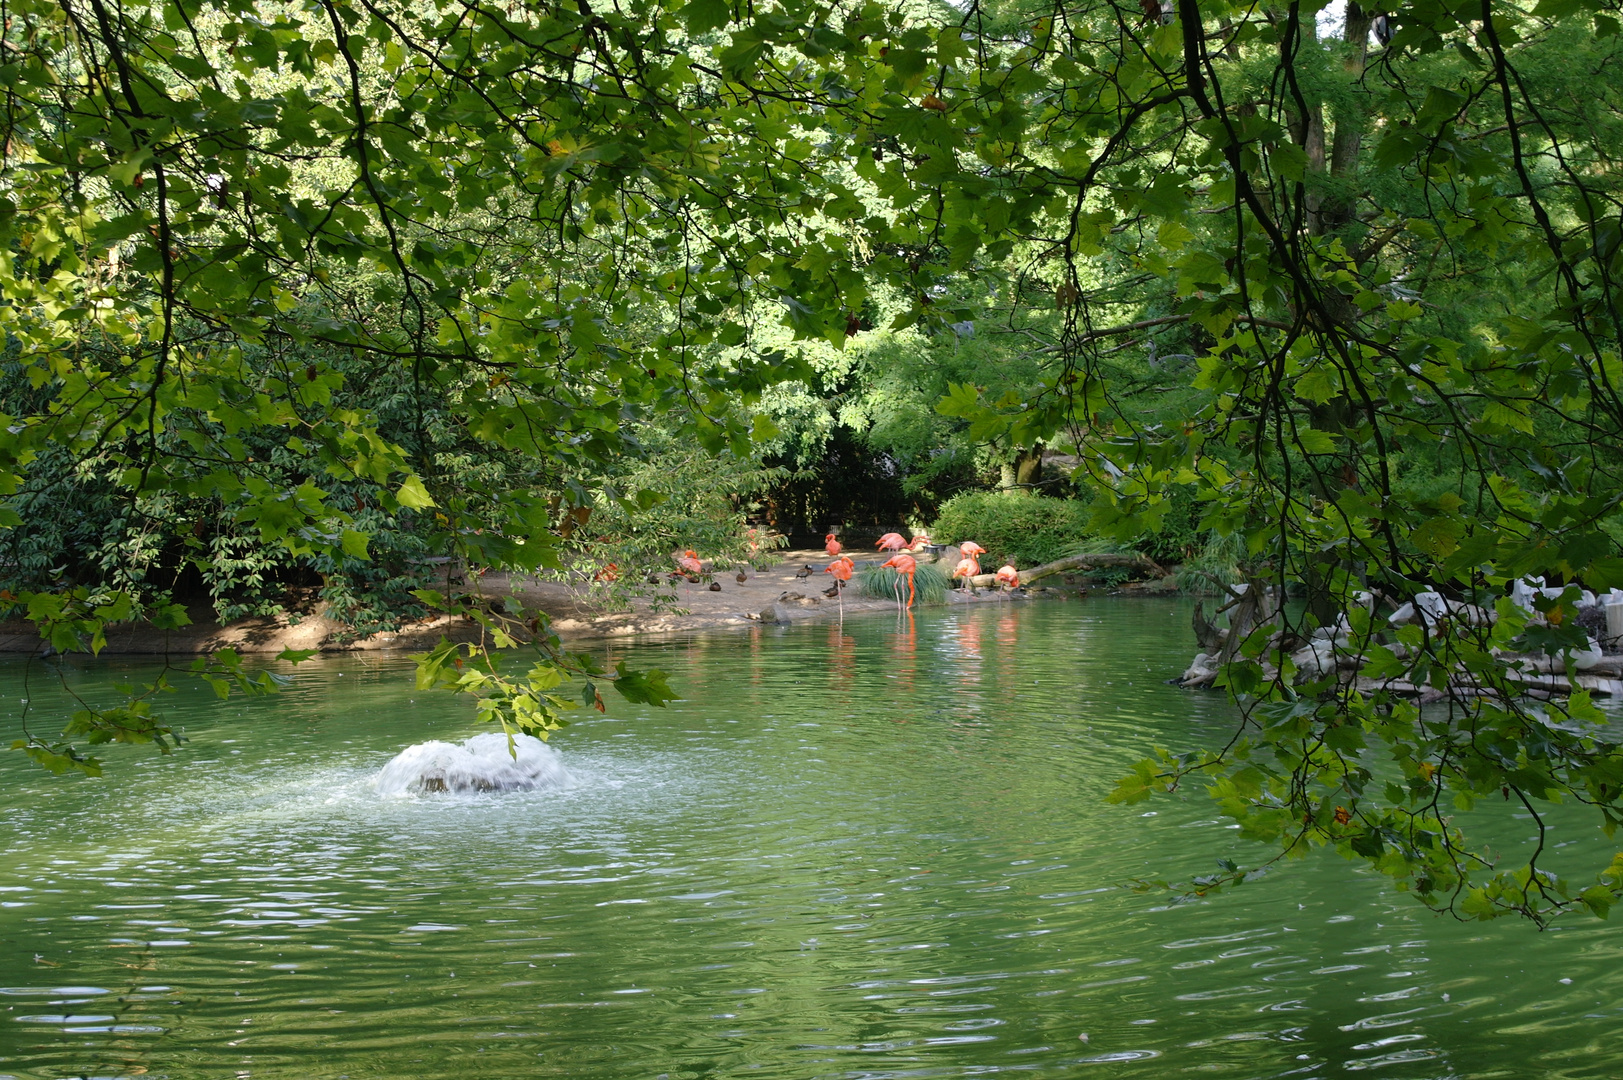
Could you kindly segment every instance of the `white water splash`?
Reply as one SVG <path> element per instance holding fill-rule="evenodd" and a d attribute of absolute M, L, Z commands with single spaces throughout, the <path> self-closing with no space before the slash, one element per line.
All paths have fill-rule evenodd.
<path fill-rule="evenodd" d="M 373 782 L 379 795 L 400 796 L 440 792 L 463 793 L 568 787 L 573 780 L 557 752 L 537 738 L 522 734 L 508 735 L 496 731 L 475 736 L 458 745 L 437 740 L 409 746 L 386 765 Z"/>

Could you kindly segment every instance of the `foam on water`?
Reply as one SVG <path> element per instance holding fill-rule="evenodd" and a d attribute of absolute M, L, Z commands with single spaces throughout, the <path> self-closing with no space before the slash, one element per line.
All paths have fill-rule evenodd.
<path fill-rule="evenodd" d="M 374 787 L 381 796 L 403 796 L 440 792 L 463 793 L 567 787 L 573 780 L 557 752 L 540 740 L 529 735 L 492 732 L 475 736 L 458 745 L 436 740 L 410 746 L 389 762 L 375 778 Z"/>

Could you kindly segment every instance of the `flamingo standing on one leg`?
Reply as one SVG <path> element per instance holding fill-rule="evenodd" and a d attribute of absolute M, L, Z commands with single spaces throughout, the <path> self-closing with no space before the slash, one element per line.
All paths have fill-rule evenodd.
<path fill-rule="evenodd" d="M 881 565 L 893 569 L 907 578 L 909 589 L 909 594 L 906 607 L 910 610 L 915 598 L 914 578 L 917 562 L 911 555 L 903 554 L 897 554 Z M 899 589 L 899 577 L 898 580 L 898 603 L 900 606 Z"/>
<path fill-rule="evenodd" d="M 843 626 L 843 586 L 852 576 L 854 569 L 854 561 L 847 556 L 840 556 L 825 569 L 826 573 L 834 574 L 835 580 L 836 593 L 839 602 L 840 620 Z"/>
<path fill-rule="evenodd" d="M 703 572 L 703 565 L 693 549 L 687 549 L 674 558 L 686 581 L 689 585 Z M 684 584 L 684 597 L 690 600 L 687 588 Z"/>
<path fill-rule="evenodd" d="M 834 532 L 828 532 L 825 538 L 825 549 L 831 558 L 838 557 L 842 550 L 842 546 Z"/>

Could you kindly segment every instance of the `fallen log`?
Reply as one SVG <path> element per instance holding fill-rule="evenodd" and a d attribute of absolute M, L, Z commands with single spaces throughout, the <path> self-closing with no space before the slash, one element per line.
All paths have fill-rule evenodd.
<path fill-rule="evenodd" d="M 1153 560 L 1138 554 L 1099 553 L 1070 556 L 1031 568 L 1019 571 L 1021 586 L 1028 586 L 1034 582 L 1056 574 L 1077 570 L 1116 568 L 1139 570 L 1164 576 L 1167 572 Z M 987 573 L 966 579 L 974 588 L 989 588 L 996 584 L 995 573 Z"/>

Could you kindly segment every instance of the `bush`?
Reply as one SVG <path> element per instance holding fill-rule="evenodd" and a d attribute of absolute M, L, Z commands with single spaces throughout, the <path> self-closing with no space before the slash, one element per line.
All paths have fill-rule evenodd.
<path fill-rule="evenodd" d="M 1194 498 L 1192 489 L 1186 486 L 1178 486 L 1172 490 L 1167 510 L 1160 526 L 1155 532 L 1143 534 L 1133 542 L 1133 546 L 1143 554 L 1164 565 L 1180 563 L 1199 557 L 1209 541 L 1209 534 L 1199 529 L 1200 507 Z"/>
<path fill-rule="evenodd" d="M 1245 553 L 1243 538 L 1237 534 L 1224 537 L 1208 532 L 1202 549 L 1179 566 L 1176 579 L 1179 590 L 1190 595 L 1224 595 L 1222 585 L 1236 583 L 1244 578 L 1240 565 Z"/>
<path fill-rule="evenodd" d="M 859 595 L 875 598 L 890 599 L 896 597 L 899 580 L 900 595 L 905 603 L 908 591 L 906 581 L 897 571 L 872 563 L 865 563 L 855 580 Z M 931 605 L 944 603 L 950 586 L 949 574 L 937 564 L 921 563 L 916 567 L 914 578 L 915 605 Z"/>
<path fill-rule="evenodd" d="M 1029 567 L 1057 560 L 1075 552 L 1089 536 L 1087 525 L 1089 511 L 1083 502 L 1018 493 L 966 493 L 947 500 L 929 533 L 936 542 L 956 544 L 973 540 L 988 551 L 981 561 L 984 569 L 991 571 L 1011 559 L 1017 567 Z"/>

